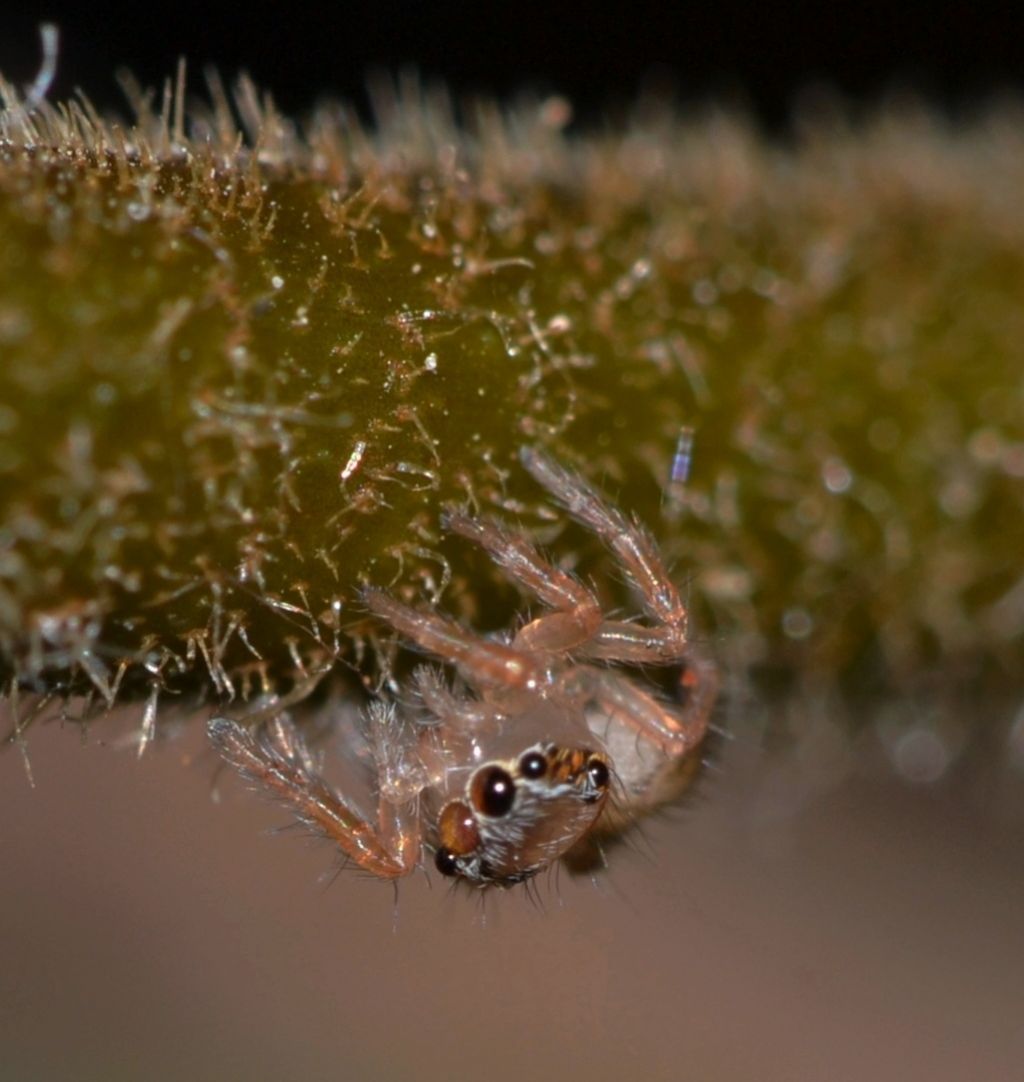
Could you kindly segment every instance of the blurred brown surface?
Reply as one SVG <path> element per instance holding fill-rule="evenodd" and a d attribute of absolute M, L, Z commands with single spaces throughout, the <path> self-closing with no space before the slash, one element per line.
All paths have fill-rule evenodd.
<path fill-rule="evenodd" d="M 47 725 L 31 736 L 34 791 L 10 748 L 0 758 L 0 937 L 0 1079 L 439 1079 L 466 1078 L 774 1080 L 1010 1080 L 1024 1076 L 1024 834 L 1019 775 L 1006 770 L 982 797 L 956 780 L 915 788 L 841 755 L 829 786 L 804 785 L 792 760 L 773 760 L 740 739 L 728 746 L 699 799 L 672 820 L 650 826 L 644 852 L 620 852 L 598 886 L 566 877 L 541 883 L 539 907 L 521 890 L 480 900 L 419 879 L 401 886 L 396 909 L 391 888 L 347 874 L 320 886 L 334 859 L 328 847 L 264 832 L 286 819 L 222 775 L 220 804 L 210 801 L 215 762 L 202 746 L 199 727 L 137 759 L 131 750 L 101 746 L 112 735 L 100 724 L 84 747 L 74 732 Z"/>

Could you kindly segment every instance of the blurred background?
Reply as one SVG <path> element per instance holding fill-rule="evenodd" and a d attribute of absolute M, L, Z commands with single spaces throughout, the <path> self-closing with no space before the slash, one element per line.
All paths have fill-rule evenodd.
<path fill-rule="evenodd" d="M 643 88 L 674 89 L 684 101 L 739 101 L 765 124 L 783 127 L 799 94 L 821 84 L 863 103 L 900 89 L 917 88 L 936 104 L 958 111 L 1009 87 L 1019 87 L 1024 79 L 1022 17 L 1013 5 L 953 1 L 927 6 L 870 0 L 811 5 L 791 1 L 758 6 L 738 0 L 661 2 L 650 0 L 602 6 L 528 0 L 511 5 L 399 0 L 339 0 L 282 4 L 155 3 L 137 7 L 99 2 L 64 2 L 5 4 L 0 69 L 17 81 L 29 81 L 37 71 L 37 24 L 44 19 L 58 23 L 64 33 L 53 97 L 63 99 L 80 86 L 100 105 L 122 104 L 112 72 L 127 65 L 144 85 L 159 85 L 183 55 L 197 72 L 210 63 L 230 78 L 243 68 L 290 113 L 307 109 L 322 95 L 363 101 L 367 74 L 377 68 L 390 72 L 409 66 L 463 94 L 515 95 L 525 88 L 564 95 L 573 102 L 578 118 L 598 120 L 612 107 L 631 103 Z"/>
<path fill-rule="evenodd" d="M 477 899 L 416 879 L 398 890 L 334 871 L 330 848 L 266 833 L 286 820 L 220 776 L 195 724 L 136 759 L 127 720 L 37 728 L 30 747 L 34 789 L 15 751 L 0 755 L 0 1079 L 547 1078 L 1010 1080 L 1024 1074 L 1024 934 L 1024 708 L 1006 697 L 973 708 L 998 712 L 1007 741 L 956 760 L 892 703 L 893 725 L 866 726 L 854 742 L 839 739 L 842 707 L 827 701 L 769 708 L 799 710 L 798 737 L 786 748 L 765 748 L 746 734 L 773 729 L 751 702 L 727 701 L 720 723 L 730 732 L 691 802 L 647 831 L 597 882 L 551 878 L 533 900 L 523 891 Z M 581 125 L 595 124 L 652 87 L 692 104 L 718 100 L 744 107 L 769 131 L 784 137 L 795 108 L 825 87 L 861 108 L 912 90 L 952 117 L 972 114 L 995 96 L 1022 93 L 1024 41 L 1018 19 L 995 5 L 855 5 L 633 4 L 620 10 L 552 4 L 448 5 L 379 1 L 232 7 L 181 4 L 105 10 L 104 4 L 25 4 L 4 14 L 0 69 L 17 83 L 30 82 L 39 66 L 38 22 L 55 20 L 63 32 L 53 99 L 84 89 L 102 108 L 122 105 L 113 72 L 126 65 L 146 84 L 159 84 L 185 54 L 194 71 L 212 62 L 229 77 L 244 68 L 289 111 L 303 111 L 325 96 L 345 96 L 364 105 L 367 74 L 409 66 L 462 92 L 510 97 L 524 88 L 567 96 Z"/>
<path fill-rule="evenodd" d="M 0 760 L 2 964 L 0 968 L 0 1077 L 6 1080 L 449 1079 L 668 1079 L 862 1082 L 867 1079 L 1010 1082 L 1024 1064 L 1022 898 L 1024 890 L 1024 812 L 1020 782 L 975 788 L 956 780 L 919 788 L 899 782 L 868 747 L 853 758 L 820 726 L 813 757 L 771 757 L 739 739 L 730 742 L 689 806 L 655 824 L 596 881 L 542 878 L 534 899 L 521 890 L 475 898 L 417 877 L 397 889 L 336 870 L 330 847 L 269 830 L 287 822 L 283 812 L 258 802 L 225 774 L 215 783 L 223 802 L 212 803 L 216 766 L 196 727 L 138 760 L 129 747 L 115 748 L 117 725 L 103 721 L 83 743 L 74 729 L 46 727 L 33 734 L 31 753 L 37 788 L 30 791 L 15 755 Z"/>

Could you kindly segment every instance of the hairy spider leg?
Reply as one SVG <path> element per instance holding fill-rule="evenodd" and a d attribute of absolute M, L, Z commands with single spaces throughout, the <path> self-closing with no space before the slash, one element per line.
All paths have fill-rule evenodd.
<path fill-rule="evenodd" d="M 684 694 L 682 703 L 677 706 L 659 700 L 613 670 L 579 666 L 565 675 L 567 690 L 582 692 L 594 700 L 605 714 L 625 724 L 656 745 L 667 755 L 677 757 L 686 755 L 702 742 L 707 732 L 718 689 L 717 667 L 708 659 L 703 657 L 685 668 L 682 683 Z"/>
<path fill-rule="evenodd" d="M 435 720 L 460 729 L 469 729 L 493 720 L 497 713 L 495 709 L 482 701 L 455 694 L 447 685 L 442 671 L 433 666 L 421 665 L 414 670 L 413 681 L 420 699 Z M 429 727 L 433 722 L 420 722 Z"/>
<path fill-rule="evenodd" d="M 268 724 L 249 730 L 226 716 L 211 718 L 207 727 L 209 738 L 219 752 L 242 776 L 284 803 L 302 823 L 336 843 L 343 853 L 367 871 L 380 877 L 394 879 L 408 874 L 416 867 L 420 851 L 420 828 L 414 800 L 402 807 L 381 798 L 376 829 L 355 812 L 320 775 L 300 733 L 281 715 Z"/>
<path fill-rule="evenodd" d="M 597 598 L 577 578 L 547 561 L 529 541 L 497 523 L 472 519 L 459 512 L 449 510 L 442 521 L 447 529 L 480 545 L 511 578 L 555 612 L 539 616 L 521 628 L 513 641 L 513 646 L 526 651 L 557 654 L 572 650 L 589 641 L 601 626 L 603 618 Z"/>
<path fill-rule="evenodd" d="M 612 551 L 630 582 L 636 588 L 645 613 L 659 626 L 648 628 L 627 622 L 606 621 L 584 651 L 588 656 L 629 662 L 666 664 L 682 660 L 686 654 L 687 610 L 663 564 L 654 540 L 645 528 L 608 504 L 580 475 L 567 469 L 536 448 L 523 447 L 520 453 L 522 463 L 531 474 L 569 513 L 578 522 L 596 533 Z"/>
<path fill-rule="evenodd" d="M 545 680 L 545 674 L 530 655 L 512 646 L 492 641 L 473 634 L 454 621 L 436 613 L 412 608 L 401 603 L 382 590 L 365 587 L 362 597 L 368 608 L 407 638 L 444 661 L 455 665 L 471 684 L 527 689 L 538 686 Z"/>

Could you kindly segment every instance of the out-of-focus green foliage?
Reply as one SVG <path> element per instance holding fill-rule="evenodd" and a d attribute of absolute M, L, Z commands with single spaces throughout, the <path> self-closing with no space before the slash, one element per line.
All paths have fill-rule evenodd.
<path fill-rule="evenodd" d="M 215 92 L 215 109 L 186 118 L 177 98 L 156 118 L 139 99 L 137 123 L 121 128 L 76 106 L 23 108 L 11 92 L 0 120 L 0 654 L 5 681 L 36 689 L 150 692 L 202 688 L 222 696 L 291 680 L 299 664 L 351 649 L 368 625 L 358 605 L 358 584 L 371 580 L 426 603 L 437 600 L 483 630 L 503 626 L 522 606 L 481 555 L 443 537 L 438 512 L 450 500 L 515 519 L 551 542 L 563 526 L 516 462 L 519 445 L 545 444 L 649 524 L 690 589 L 696 632 L 734 673 L 766 669 L 854 687 L 912 686 L 932 672 L 967 681 L 1015 680 L 1024 660 L 1024 212 L 1024 149 L 1009 116 L 950 131 L 925 114 L 886 117 L 855 131 L 819 122 L 788 150 L 768 143 L 737 119 L 682 120 L 654 114 L 612 135 L 565 137 L 558 101 L 504 116 L 488 109 L 459 129 L 441 104 L 412 97 L 383 110 L 378 130 L 367 134 L 342 111 L 322 111 L 301 136 L 243 83 L 234 110 Z M 589 539 L 568 527 L 556 546 L 623 604 Z M 694 430 L 690 479 L 669 483 L 678 442 L 686 427 Z"/>

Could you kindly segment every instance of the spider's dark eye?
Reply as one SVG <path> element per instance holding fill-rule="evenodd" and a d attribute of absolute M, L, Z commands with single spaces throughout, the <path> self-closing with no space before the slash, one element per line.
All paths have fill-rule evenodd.
<path fill-rule="evenodd" d="M 596 789 L 603 790 L 607 788 L 610 780 L 610 776 L 608 767 L 604 760 L 596 757 L 589 762 L 587 769 L 588 777 L 591 783 Z"/>
<path fill-rule="evenodd" d="M 543 777 L 547 771 L 547 758 L 542 754 L 534 750 L 523 755 L 519 762 L 519 770 L 523 777 L 530 779 L 537 779 Z"/>
<path fill-rule="evenodd" d="M 444 847 L 437 848 L 435 856 L 435 865 L 438 871 L 444 876 L 453 877 L 458 874 L 457 859 L 455 855 L 448 849 Z"/>
<path fill-rule="evenodd" d="M 471 796 L 474 806 L 484 815 L 494 818 L 503 816 L 509 812 L 513 804 L 515 795 L 515 784 L 510 775 L 502 768 L 494 766 L 482 770 L 474 777 L 471 788 Z"/>

